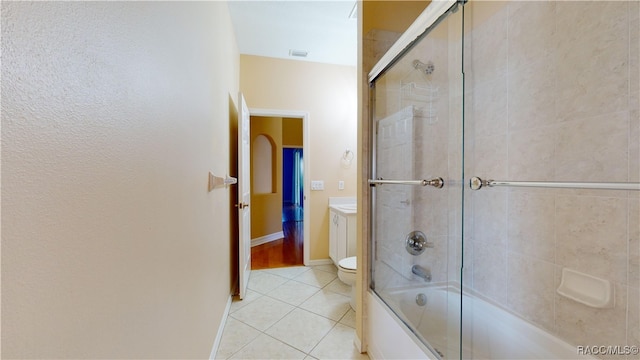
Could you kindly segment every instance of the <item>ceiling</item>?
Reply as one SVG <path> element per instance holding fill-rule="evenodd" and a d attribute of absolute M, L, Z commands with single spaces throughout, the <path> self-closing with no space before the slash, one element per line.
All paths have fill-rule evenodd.
<path fill-rule="evenodd" d="M 355 17 L 350 17 L 356 3 L 354 0 L 333 1 L 329 0 L 296 0 L 280 1 L 262 0 L 254 1 L 232 0 L 228 3 L 240 53 L 260 56 L 356 66 L 357 60 L 357 21 Z M 291 50 L 309 53 L 306 57 L 298 57 L 290 55 Z"/>

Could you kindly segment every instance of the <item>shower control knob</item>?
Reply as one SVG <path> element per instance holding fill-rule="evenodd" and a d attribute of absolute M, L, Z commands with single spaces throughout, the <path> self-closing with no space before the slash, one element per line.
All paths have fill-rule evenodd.
<path fill-rule="evenodd" d="M 413 231 L 407 235 L 405 239 L 405 247 L 407 251 L 412 255 L 416 256 L 421 254 L 429 247 L 434 247 L 433 243 L 427 243 L 427 239 L 425 234 L 420 231 Z"/>

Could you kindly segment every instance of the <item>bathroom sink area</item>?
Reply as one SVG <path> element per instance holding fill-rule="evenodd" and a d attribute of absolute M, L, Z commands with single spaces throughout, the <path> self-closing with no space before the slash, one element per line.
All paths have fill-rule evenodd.
<path fill-rule="evenodd" d="M 329 206 L 332 208 L 340 212 L 347 214 L 352 214 L 357 213 L 357 205 L 355 204 L 343 204 L 339 205 L 335 205 Z"/>
<path fill-rule="evenodd" d="M 355 197 L 329 197 L 329 208 L 334 211 L 340 213 L 344 215 L 352 215 L 357 213 L 357 206 Z"/>

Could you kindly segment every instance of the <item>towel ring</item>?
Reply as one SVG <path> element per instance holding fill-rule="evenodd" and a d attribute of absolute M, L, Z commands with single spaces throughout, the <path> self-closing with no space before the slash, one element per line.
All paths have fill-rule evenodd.
<path fill-rule="evenodd" d="M 350 166 L 354 157 L 354 153 L 349 149 L 347 148 L 343 154 L 341 160 L 343 166 L 348 167 Z"/>

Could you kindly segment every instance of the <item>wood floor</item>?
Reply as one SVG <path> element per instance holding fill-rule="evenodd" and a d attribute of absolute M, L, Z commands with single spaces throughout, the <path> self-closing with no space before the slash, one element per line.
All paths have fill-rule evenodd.
<path fill-rule="evenodd" d="M 251 268 L 254 270 L 282 267 L 303 265 L 303 233 L 302 208 L 295 206 L 285 206 L 283 209 L 283 228 L 284 238 L 264 244 L 252 247 L 251 252 Z"/>

